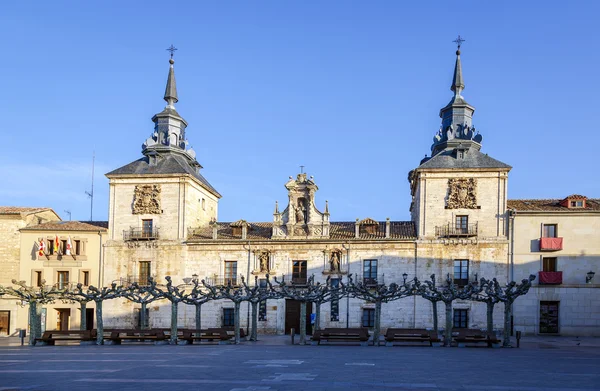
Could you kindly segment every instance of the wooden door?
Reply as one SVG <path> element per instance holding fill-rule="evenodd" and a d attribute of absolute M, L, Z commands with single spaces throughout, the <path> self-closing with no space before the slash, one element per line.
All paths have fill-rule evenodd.
<path fill-rule="evenodd" d="M 292 300 L 286 300 L 285 332 L 286 334 L 290 333 L 291 328 L 294 328 L 296 334 L 300 334 L 300 301 Z M 306 313 L 306 326 L 307 334 L 312 334 L 312 326 L 310 322 L 310 318 L 312 306 L 312 303 L 308 303 Z"/>
<path fill-rule="evenodd" d="M 68 330 L 69 328 L 69 323 L 70 309 L 58 309 L 57 325 L 56 329 L 59 330 Z"/>
<path fill-rule="evenodd" d="M 6 336 L 10 335 L 10 311 L 0 311 L 0 336 Z"/>
<path fill-rule="evenodd" d="M 559 302 L 555 301 L 540 301 L 540 316 L 539 333 L 559 333 Z"/>

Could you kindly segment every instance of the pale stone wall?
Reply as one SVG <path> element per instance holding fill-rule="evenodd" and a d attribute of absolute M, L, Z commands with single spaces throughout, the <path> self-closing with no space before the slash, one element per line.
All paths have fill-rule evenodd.
<path fill-rule="evenodd" d="M 478 223 L 478 237 L 483 238 L 493 238 L 506 236 L 506 212 L 508 171 L 504 170 L 487 171 L 483 170 L 458 172 L 437 170 L 435 171 L 419 171 L 416 179 L 418 188 L 415 194 L 419 195 L 419 202 L 414 204 L 413 208 L 419 208 L 417 213 L 413 213 L 413 220 L 418 222 L 419 230 L 418 235 L 422 238 L 435 238 L 435 226 L 455 225 L 454 216 L 459 215 L 469 215 L 469 224 Z M 475 178 L 477 182 L 477 204 L 481 209 L 445 209 L 448 192 L 448 182 L 449 178 Z"/>
<path fill-rule="evenodd" d="M 547 257 L 557 257 L 557 271 L 563 272 L 563 283 L 559 285 L 539 285 L 538 278 L 533 282 L 534 286 L 528 295 L 517 300 L 514 307 L 514 323 L 516 329 L 529 333 L 539 333 L 540 301 L 559 301 L 559 332 L 563 335 L 600 335 L 600 302 L 596 299 L 600 293 L 600 239 L 600 213 L 570 210 L 561 213 L 541 212 L 517 212 L 514 221 L 514 278 L 517 282 L 531 274 L 538 276 L 543 267 L 542 258 Z M 539 251 L 539 240 L 542 235 L 542 224 L 557 224 L 557 235 L 563 238 L 563 249 L 559 251 Z M 586 274 L 592 270 L 597 274 L 590 284 L 586 284 Z"/>

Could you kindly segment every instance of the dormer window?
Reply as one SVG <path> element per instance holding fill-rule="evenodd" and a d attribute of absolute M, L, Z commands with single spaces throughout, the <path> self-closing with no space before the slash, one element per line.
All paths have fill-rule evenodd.
<path fill-rule="evenodd" d="M 577 209 L 582 208 L 580 209 L 586 208 L 586 203 L 587 197 L 580 195 L 570 195 L 560 202 L 560 206 L 561 205 L 570 209 Z"/>
<path fill-rule="evenodd" d="M 360 232 L 364 234 L 373 235 L 377 234 L 379 226 L 379 222 L 376 221 L 370 218 L 367 218 L 359 222 L 360 226 Z"/>

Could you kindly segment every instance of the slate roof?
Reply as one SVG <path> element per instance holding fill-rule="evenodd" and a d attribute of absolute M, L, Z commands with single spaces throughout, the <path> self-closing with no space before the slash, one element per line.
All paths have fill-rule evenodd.
<path fill-rule="evenodd" d="M 108 222 L 100 221 L 85 222 L 75 221 L 60 221 L 56 222 L 49 222 L 35 225 L 21 229 L 21 231 L 38 231 L 40 230 L 47 231 L 106 231 L 108 226 Z"/>
<path fill-rule="evenodd" d="M 474 148 L 470 148 L 463 159 L 456 158 L 452 149 L 448 148 L 430 158 L 421 164 L 418 168 L 429 169 L 454 169 L 477 168 L 504 168 L 509 169 L 513 167 L 490 157 Z"/>
<path fill-rule="evenodd" d="M 524 199 L 508 200 L 507 205 L 508 209 L 513 209 L 519 211 L 544 211 L 574 213 L 584 211 L 600 211 L 600 199 L 594 199 L 588 198 L 586 201 L 586 208 L 570 208 L 560 205 L 560 202 L 565 199 Z"/>
<path fill-rule="evenodd" d="M 190 165 L 185 157 L 179 154 L 173 153 L 166 153 L 157 159 L 157 165 L 149 165 L 149 157 L 144 157 L 106 174 L 107 176 L 116 175 L 149 175 L 172 174 L 189 174 L 198 180 L 203 184 L 214 194 L 219 197 L 222 197 L 217 191 L 195 168 Z"/>
<path fill-rule="evenodd" d="M 51 210 L 51 208 L 43 207 L 25 207 L 5 206 L 0 206 L 0 214 L 11 215 L 26 213 L 26 214 L 44 211 Z"/>
<path fill-rule="evenodd" d="M 390 239 L 416 239 L 416 232 L 414 223 L 410 221 L 391 221 L 390 234 Z M 355 222 L 330 222 L 330 235 L 329 239 L 355 239 Z M 273 222 L 258 222 L 256 223 L 249 223 L 250 227 L 247 232 L 247 240 L 271 240 Z M 233 230 L 230 222 L 218 222 L 217 227 L 218 239 L 222 240 L 233 239 L 240 239 L 239 235 L 233 235 Z M 373 234 L 369 234 L 361 230 L 359 239 L 385 239 L 385 222 L 379 222 L 377 230 Z M 196 229 L 189 240 L 203 240 L 212 239 L 212 226 Z"/>

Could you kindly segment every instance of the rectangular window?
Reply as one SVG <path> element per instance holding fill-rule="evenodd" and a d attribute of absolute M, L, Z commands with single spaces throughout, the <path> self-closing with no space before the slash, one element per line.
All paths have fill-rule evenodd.
<path fill-rule="evenodd" d="M 367 327 L 371 328 L 374 327 L 375 309 L 372 309 L 366 308 L 364 309 L 363 310 L 362 323 L 362 327 Z"/>
<path fill-rule="evenodd" d="M 307 261 L 293 261 L 292 282 L 292 283 L 301 284 L 306 284 L 307 280 Z"/>
<path fill-rule="evenodd" d="M 466 215 L 457 215 L 455 219 L 455 226 L 457 233 L 464 234 L 468 234 L 468 216 Z"/>
<path fill-rule="evenodd" d="M 236 285 L 237 281 L 237 261 L 225 261 L 224 266 L 224 284 L 228 284 L 231 283 L 232 285 Z"/>
<path fill-rule="evenodd" d="M 557 258 L 555 257 L 544 257 L 543 260 L 543 267 L 542 271 L 547 272 L 556 272 L 557 270 Z"/>
<path fill-rule="evenodd" d="M 89 286 L 90 278 L 90 272 L 88 271 L 82 271 L 82 279 L 81 284 L 82 282 L 83 286 Z"/>
<path fill-rule="evenodd" d="M 66 254 L 67 244 L 67 240 L 61 240 L 60 243 L 60 253 L 62 254 Z"/>
<path fill-rule="evenodd" d="M 264 289 L 268 288 L 267 281 L 266 279 L 259 279 L 259 288 Z"/>
<path fill-rule="evenodd" d="M 151 262 L 147 261 L 140 261 L 139 264 L 138 285 L 148 285 L 149 281 L 149 277 L 151 276 Z"/>
<path fill-rule="evenodd" d="M 556 238 L 557 236 L 557 224 L 543 224 L 543 237 L 550 238 Z"/>
<path fill-rule="evenodd" d="M 364 283 L 368 285 L 377 285 L 377 260 L 363 260 L 363 275 Z"/>
<path fill-rule="evenodd" d="M 258 315 L 258 320 L 261 321 L 267 321 L 267 304 L 266 300 L 264 300 L 259 302 Z"/>
<path fill-rule="evenodd" d="M 333 321 L 339 321 L 339 299 L 333 297 L 330 303 L 330 320 Z M 335 289 L 340 287 L 339 286 L 340 280 L 339 278 L 332 278 L 330 281 L 331 288 Z"/>
<path fill-rule="evenodd" d="M 151 219 L 143 219 L 142 222 L 142 237 L 149 238 L 153 236 L 153 220 Z"/>
<path fill-rule="evenodd" d="M 454 283 L 460 287 L 464 286 L 468 284 L 469 274 L 469 260 L 454 260 Z"/>
<path fill-rule="evenodd" d="M 82 250 L 81 241 L 79 240 L 75 240 L 74 243 L 74 251 L 75 255 L 82 255 Z"/>
<path fill-rule="evenodd" d="M 234 309 L 232 308 L 223 308 L 223 326 L 226 327 L 234 327 Z"/>
<path fill-rule="evenodd" d="M 46 241 L 46 253 L 49 255 L 54 255 L 54 240 L 52 239 L 50 239 Z"/>
<path fill-rule="evenodd" d="M 453 328 L 468 328 L 468 309 L 454 309 L 453 316 Z"/>
<path fill-rule="evenodd" d="M 68 287 L 69 279 L 69 272 L 67 271 L 58 271 L 57 273 L 57 277 L 58 289 L 64 289 Z"/>
<path fill-rule="evenodd" d="M 40 287 L 44 286 L 43 285 L 42 271 L 35 271 L 34 274 L 34 279 L 35 286 Z"/>

